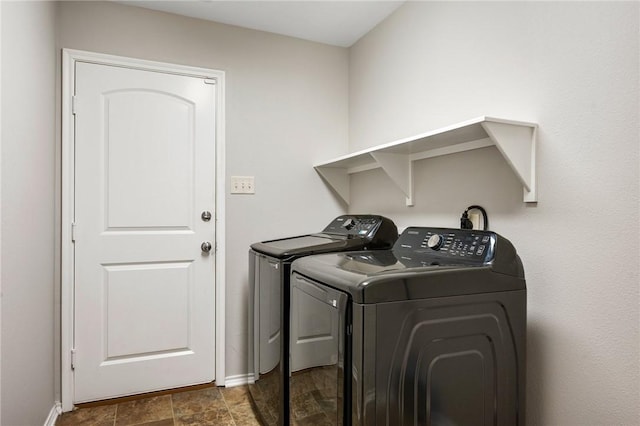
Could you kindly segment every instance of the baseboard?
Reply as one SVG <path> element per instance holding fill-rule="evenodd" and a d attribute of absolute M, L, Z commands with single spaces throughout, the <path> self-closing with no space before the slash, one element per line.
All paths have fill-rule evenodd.
<path fill-rule="evenodd" d="M 60 402 L 56 402 L 50 411 L 50 412 L 44 424 L 44 426 L 55 426 L 58 416 L 62 414 L 62 407 Z"/>
<path fill-rule="evenodd" d="M 245 374 L 230 376 L 226 377 L 224 387 L 231 387 L 245 385 L 253 382 L 253 374 L 249 373 L 250 374 Z"/>

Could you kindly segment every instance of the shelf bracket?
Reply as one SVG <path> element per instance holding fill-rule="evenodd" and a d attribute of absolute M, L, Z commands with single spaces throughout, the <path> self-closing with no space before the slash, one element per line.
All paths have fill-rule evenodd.
<path fill-rule="evenodd" d="M 537 202 L 536 175 L 536 139 L 537 127 L 533 126 L 524 126 L 492 121 L 487 121 L 480 123 L 497 148 L 523 185 L 524 202 Z"/>
<path fill-rule="evenodd" d="M 403 154 L 376 152 L 372 152 L 371 155 L 394 183 L 406 196 L 406 206 L 414 206 L 413 193 L 413 163 L 409 155 Z"/>
<path fill-rule="evenodd" d="M 338 167 L 314 167 L 318 173 L 329 185 L 342 200 L 348 205 L 350 201 L 350 179 L 346 168 Z"/>

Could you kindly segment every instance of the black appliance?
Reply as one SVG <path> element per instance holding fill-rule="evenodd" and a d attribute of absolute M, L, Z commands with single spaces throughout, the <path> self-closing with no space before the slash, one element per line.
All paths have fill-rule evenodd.
<path fill-rule="evenodd" d="M 294 424 L 481 426 L 504 426 L 525 425 L 526 286 L 522 264 L 512 244 L 500 235 L 489 231 L 412 227 L 404 231 L 390 251 L 364 251 L 310 256 L 293 261 L 291 283 L 291 413 Z"/>
<path fill-rule="evenodd" d="M 278 424 L 289 424 L 289 404 L 290 396 L 288 390 L 289 350 L 290 265 L 296 259 L 313 254 L 354 250 L 390 249 L 399 236 L 395 223 L 385 217 L 374 215 L 344 215 L 336 218 L 320 233 L 291 237 L 252 244 L 249 254 L 249 355 L 249 371 L 253 372 L 253 382 L 249 386 L 250 394 L 261 421 L 267 425 Z"/>

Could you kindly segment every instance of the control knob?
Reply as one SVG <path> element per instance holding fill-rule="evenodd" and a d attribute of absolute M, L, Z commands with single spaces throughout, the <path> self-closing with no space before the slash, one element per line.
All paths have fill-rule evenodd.
<path fill-rule="evenodd" d="M 355 220 L 351 218 L 350 218 L 346 220 L 345 221 L 342 226 L 343 227 L 348 230 L 351 230 L 356 224 Z"/>
<path fill-rule="evenodd" d="M 427 246 L 432 249 L 437 251 L 438 250 L 443 246 L 444 242 L 444 238 L 442 235 L 438 234 L 434 234 L 429 238 L 427 242 Z"/>

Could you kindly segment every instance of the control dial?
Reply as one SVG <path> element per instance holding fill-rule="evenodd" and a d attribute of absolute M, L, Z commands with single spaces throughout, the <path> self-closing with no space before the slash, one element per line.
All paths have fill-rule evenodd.
<path fill-rule="evenodd" d="M 438 234 L 434 234 L 429 238 L 427 242 L 427 246 L 432 249 L 437 251 L 438 250 L 443 246 L 444 242 L 444 238 L 442 235 Z"/>
<path fill-rule="evenodd" d="M 350 218 L 346 220 L 345 220 L 342 226 L 343 227 L 348 230 L 351 230 L 356 224 L 355 220 L 351 218 Z"/>

